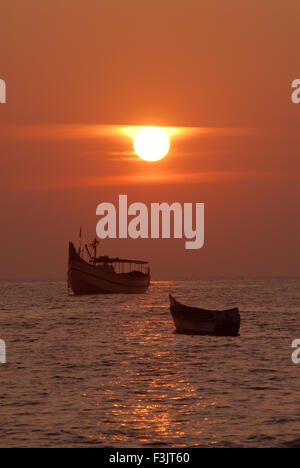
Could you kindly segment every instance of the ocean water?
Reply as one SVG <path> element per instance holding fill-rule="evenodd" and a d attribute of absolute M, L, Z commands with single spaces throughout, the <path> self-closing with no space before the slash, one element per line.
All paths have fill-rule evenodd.
<path fill-rule="evenodd" d="M 68 296 L 65 281 L 0 281 L 0 339 L 5 340 L 7 348 L 7 365 L 0 365 L 0 447 L 300 447 L 300 366 L 292 363 L 292 341 L 300 337 L 300 279 L 195 278 L 191 280 L 154 282 L 147 294 L 130 296 Z M 168 304 L 169 291 L 183 302 L 210 308 L 227 308 L 238 304 L 242 317 L 240 337 L 195 336 L 175 334 Z"/>

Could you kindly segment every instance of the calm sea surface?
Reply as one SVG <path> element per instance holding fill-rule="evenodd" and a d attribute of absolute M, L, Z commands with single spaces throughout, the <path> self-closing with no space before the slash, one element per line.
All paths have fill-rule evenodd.
<path fill-rule="evenodd" d="M 68 297 L 65 283 L 61 281 L 0 281 L 0 338 L 7 342 L 7 365 L 0 365 L 0 447 L 7 447 L 89 447 L 239 447 L 300 447 L 300 365 L 291 363 L 292 341 L 300 336 L 300 279 L 195 279 L 175 282 L 154 282 L 146 295 Z M 168 306 L 168 292 L 184 302 L 210 308 L 240 306 L 242 318 L 241 334 L 238 338 L 194 336 L 173 334 L 174 327 Z"/>

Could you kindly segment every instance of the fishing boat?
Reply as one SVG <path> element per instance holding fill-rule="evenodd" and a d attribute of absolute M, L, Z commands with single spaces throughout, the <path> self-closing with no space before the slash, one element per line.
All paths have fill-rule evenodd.
<path fill-rule="evenodd" d="M 116 258 L 111 258 L 107 256 L 101 256 L 97 257 L 97 245 L 99 241 L 96 238 L 91 245 L 94 249 L 94 255 L 92 256 L 86 243 L 85 249 L 89 256 L 89 261 L 86 261 L 81 254 L 81 246 L 77 252 L 74 245 L 71 241 L 69 247 L 68 278 L 68 287 L 72 290 L 75 295 L 92 294 L 109 294 L 113 293 L 130 294 L 146 293 L 150 283 L 150 270 L 148 262 L 140 260 L 131 260 Z"/>
<path fill-rule="evenodd" d="M 180 303 L 170 294 L 170 308 L 176 329 L 177 333 L 183 333 L 207 335 L 228 336 L 236 336 L 239 334 L 240 324 L 240 318 L 239 309 L 235 308 L 221 311 L 213 311 L 184 305 Z"/>

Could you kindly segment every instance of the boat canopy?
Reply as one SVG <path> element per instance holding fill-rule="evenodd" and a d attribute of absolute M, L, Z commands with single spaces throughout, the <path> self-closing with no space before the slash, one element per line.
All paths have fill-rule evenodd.
<path fill-rule="evenodd" d="M 150 263 L 146 261 L 136 260 L 120 259 L 119 257 L 113 258 L 111 258 L 107 256 L 102 256 L 92 259 L 97 263 L 130 263 L 140 265 L 144 265 Z"/>

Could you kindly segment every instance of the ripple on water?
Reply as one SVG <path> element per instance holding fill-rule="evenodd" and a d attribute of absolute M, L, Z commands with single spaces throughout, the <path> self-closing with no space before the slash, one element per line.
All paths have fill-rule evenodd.
<path fill-rule="evenodd" d="M 58 281 L 0 282 L 0 328 L 8 350 L 8 364 L 1 368 L 1 411 L 0 446 L 88 446 L 111 447 L 153 447 L 218 446 L 225 447 L 250 446 L 299 447 L 297 411 L 299 407 L 299 369 L 290 362 L 290 345 L 297 332 L 300 292 L 299 279 L 229 279 L 212 278 L 172 282 L 155 282 L 148 294 L 137 296 L 66 296 L 65 283 Z M 210 308 L 229 307 L 238 303 L 243 312 L 241 334 L 239 338 L 192 336 L 173 334 L 174 328 L 168 308 L 168 292 L 174 292 L 180 301 Z"/>

